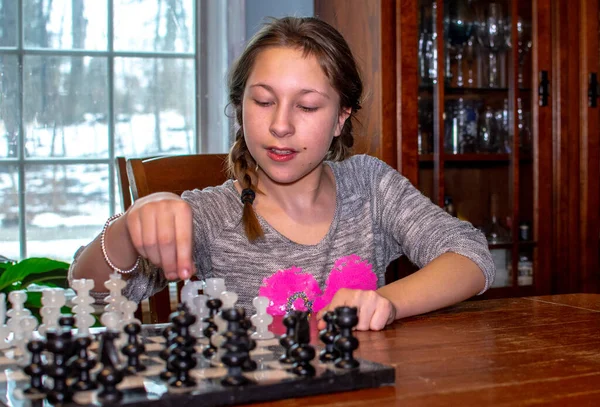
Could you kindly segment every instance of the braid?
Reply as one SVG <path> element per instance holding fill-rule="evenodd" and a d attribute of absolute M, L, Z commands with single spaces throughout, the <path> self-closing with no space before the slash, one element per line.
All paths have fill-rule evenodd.
<path fill-rule="evenodd" d="M 264 234 L 253 207 L 254 194 L 259 191 L 257 185 L 257 175 L 255 171 L 256 163 L 249 152 L 244 139 L 241 127 L 236 131 L 236 139 L 229 153 L 228 171 L 231 176 L 238 180 L 243 191 L 242 196 L 243 207 L 242 222 L 244 226 L 245 233 L 249 241 L 254 241 L 264 236 Z M 250 194 L 247 190 L 251 191 Z"/>

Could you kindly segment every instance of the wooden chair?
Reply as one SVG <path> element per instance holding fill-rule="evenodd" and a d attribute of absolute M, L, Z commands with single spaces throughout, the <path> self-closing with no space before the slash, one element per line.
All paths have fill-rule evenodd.
<path fill-rule="evenodd" d="M 131 190 L 131 200 L 134 201 L 155 192 L 171 192 L 181 195 L 185 190 L 199 189 L 220 185 L 228 179 L 226 172 L 227 154 L 199 154 L 197 155 L 190 155 L 159 157 L 146 159 L 130 159 L 126 161 L 126 168 L 128 183 L 127 187 Z M 169 286 L 149 298 L 150 318 L 152 323 L 168 322 L 168 318 L 171 312 L 171 295 Z M 178 293 L 181 286 L 180 282 L 177 292 L 177 303 L 179 302 Z M 120 171 L 121 161 L 117 161 L 117 167 Z"/>

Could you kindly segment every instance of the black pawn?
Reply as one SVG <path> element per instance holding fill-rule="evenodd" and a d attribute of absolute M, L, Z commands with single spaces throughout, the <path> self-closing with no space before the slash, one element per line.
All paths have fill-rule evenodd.
<path fill-rule="evenodd" d="M 46 367 L 47 374 L 53 378 L 53 388 L 48 392 L 47 399 L 53 404 L 63 404 L 71 400 L 72 395 L 67 385 L 68 372 L 67 365 L 67 356 L 71 349 L 70 331 L 69 333 L 51 330 L 46 333 L 47 340 L 46 349 L 53 354 L 53 362 Z"/>
<path fill-rule="evenodd" d="M 141 331 L 141 327 L 139 323 L 128 323 L 124 328 L 124 332 L 128 335 L 128 342 L 121 349 L 122 353 L 127 357 L 127 365 L 124 371 L 124 375 L 134 375 L 142 371 L 146 370 L 146 366 L 140 361 L 140 355 L 145 352 L 145 346 L 139 339 L 139 335 Z"/>
<path fill-rule="evenodd" d="M 209 346 L 203 350 L 203 356 L 208 359 L 210 359 L 216 353 L 217 349 L 212 343 L 211 338 L 217 331 L 218 328 L 214 321 L 214 317 L 219 311 L 222 305 L 222 301 L 218 298 L 214 298 L 208 300 L 206 304 L 210 311 L 209 313 L 209 317 L 205 318 L 203 322 L 207 322 L 207 326 L 204 328 L 203 333 L 208 340 Z"/>
<path fill-rule="evenodd" d="M 289 349 L 297 342 L 296 335 L 296 330 L 298 319 L 296 311 L 289 311 L 286 315 L 282 322 L 286 328 L 286 333 L 281 336 L 279 341 L 281 345 L 285 350 L 279 359 L 280 363 L 285 364 L 292 364 L 293 360 L 289 354 Z"/>
<path fill-rule="evenodd" d="M 335 361 L 335 366 L 344 369 L 353 369 L 358 367 L 359 363 L 353 356 L 353 351 L 357 349 L 359 345 L 358 339 L 352 335 L 352 330 L 358 323 L 357 307 L 351 307 L 343 306 L 335 309 L 335 323 L 341 331 L 335 338 L 335 347 L 341 352 L 341 356 Z"/>
<path fill-rule="evenodd" d="M 224 320 L 228 321 L 228 328 L 224 335 L 225 339 L 223 347 L 226 351 L 221 360 L 228 368 L 227 374 L 220 382 L 225 386 L 241 386 L 252 382 L 242 374 L 243 366 L 249 358 L 249 349 L 251 345 L 247 329 L 241 326 L 246 312 L 241 308 L 236 307 L 224 310 L 221 315 Z"/>
<path fill-rule="evenodd" d="M 308 312 L 299 311 L 297 315 L 298 316 L 297 325 L 297 341 L 289 350 L 289 355 L 294 361 L 293 366 L 288 370 L 297 375 L 305 377 L 311 377 L 315 375 L 315 368 L 310 363 L 315 357 L 316 353 L 314 348 L 310 344 L 310 327 L 308 317 Z"/>
<path fill-rule="evenodd" d="M 76 321 L 74 316 L 70 314 L 64 314 L 59 318 L 58 323 L 64 335 L 64 337 L 69 343 L 68 348 L 69 350 L 66 356 L 67 360 L 69 360 L 76 353 L 76 349 L 73 338 L 72 331 L 74 327 Z"/>
<path fill-rule="evenodd" d="M 98 394 L 98 399 L 104 403 L 113 403 L 119 401 L 123 395 L 121 391 L 116 387 L 123 379 L 123 374 L 119 367 L 119 355 L 114 340 L 119 337 L 119 332 L 108 330 L 101 333 L 99 346 L 100 360 L 102 364 L 102 368 L 97 376 L 97 381 L 102 385 L 102 389 Z"/>
<path fill-rule="evenodd" d="M 328 311 L 323 315 L 323 319 L 326 323 L 326 328 L 320 331 L 319 336 L 320 340 L 325 344 L 325 348 L 320 352 L 319 357 L 319 361 L 326 363 L 335 361 L 340 355 L 339 351 L 336 349 L 334 344 L 335 338 L 338 333 L 334 323 L 334 315 L 333 311 Z"/>
<path fill-rule="evenodd" d="M 91 379 L 90 371 L 96 366 L 97 362 L 94 358 L 89 356 L 88 349 L 92 341 L 90 336 L 83 336 L 75 338 L 74 343 L 75 355 L 71 357 L 68 365 L 70 369 L 77 373 L 77 377 L 70 387 L 74 391 L 85 391 L 95 389 L 97 388 L 97 383 Z"/>
<path fill-rule="evenodd" d="M 189 333 L 189 327 L 196 322 L 196 316 L 189 312 L 187 307 L 182 307 L 180 312 L 176 315 L 172 322 L 177 328 L 178 335 L 175 339 L 174 343 L 171 345 L 172 349 L 168 361 L 172 368 L 173 375 L 168 382 L 170 386 L 178 388 L 195 386 L 196 382 L 188 373 L 196 366 L 195 349 L 196 339 Z"/>
<path fill-rule="evenodd" d="M 29 365 L 24 368 L 24 372 L 30 377 L 30 384 L 24 391 L 25 394 L 32 396 L 45 394 L 46 390 L 43 385 L 42 379 L 45 372 L 45 368 L 43 364 L 41 355 L 45 348 L 45 344 L 43 340 L 32 340 L 27 344 L 27 348 L 31 354 L 31 360 Z"/>
<path fill-rule="evenodd" d="M 118 369 L 109 365 L 105 365 L 97 375 L 97 381 L 102 384 L 102 389 L 97 396 L 99 401 L 103 403 L 115 403 L 122 399 L 123 393 L 116 387 L 123 379 L 123 373 Z"/>
<path fill-rule="evenodd" d="M 160 358 L 165 361 L 165 370 L 161 372 L 159 376 L 163 380 L 167 381 L 173 376 L 172 367 L 169 365 L 168 360 L 171 354 L 171 346 L 174 342 L 177 336 L 176 327 L 172 323 L 173 318 L 175 317 L 176 313 L 172 313 L 170 317 L 171 324 L 169 325 L 163 330 L 162 335 L 165 339 L 165 346 L 159 354 Z"/>

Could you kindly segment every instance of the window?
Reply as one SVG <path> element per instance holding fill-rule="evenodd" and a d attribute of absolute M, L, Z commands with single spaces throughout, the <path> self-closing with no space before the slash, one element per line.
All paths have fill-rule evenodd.
<path fill-rule="evenodd" d="M 42 256 L 69 261 L 78 247 L 89 242 L 100 230 L 106 218 L 121 209 L 113 158 L 203 152 L 225 152 L 229 147 L 232 122 L 223 114 L 226 105 L 225 76 L 228 67 L 244 43 L 244 0 L 219 1 L 165 0 L 0 0 L 0 255 L 13 259 Z"/>

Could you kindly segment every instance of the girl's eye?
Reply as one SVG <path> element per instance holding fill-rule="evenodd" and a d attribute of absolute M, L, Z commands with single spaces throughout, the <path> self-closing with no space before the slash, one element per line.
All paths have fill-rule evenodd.
<path fill-rule="evenodd" d="M 263 107 L 267 107 L 271 105 L 271 102 L 264 102 L 257 100 L 255 100 L 255 103 L 259 106 Z"/>
<path fill-rule="evenodd" d="M 318 107 L 308 107 L 300 105 L 297 106 L 303 111 L 306 112 L 314 112 L 318 110 Z"/>

